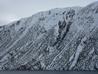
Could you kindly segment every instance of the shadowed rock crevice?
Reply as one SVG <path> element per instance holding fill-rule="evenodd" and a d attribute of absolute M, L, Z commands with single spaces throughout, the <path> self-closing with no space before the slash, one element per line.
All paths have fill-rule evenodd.
<path fill-rule="evenodd" d="M 56 40 L 56 41 L 53 46 L 57 45 L 58 48 L 60 44 L 63 40 L 67 34 L 69 30 L 72 23 L 73 18 L 75 14 L 75 10 L 70 10 L 70 11 L 66 13 L 66 18 L 63 17 L 64 21 L 63 22 L 61 21 L 58 22 L 59 29 L 58 32 L 59 34 Z"/>

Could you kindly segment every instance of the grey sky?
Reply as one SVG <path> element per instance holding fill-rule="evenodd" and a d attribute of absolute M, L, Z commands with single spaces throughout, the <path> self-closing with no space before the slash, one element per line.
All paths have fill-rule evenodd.
<path fill-rule="evenodd" d="M 44 11 L 55 8 L 62 8 L 76 6 L 85 6 L 95 1 L 98 1 L 98 0 L 0 0 L 0 25 L 6 24 L 13 21 L 17 20 L 21 18 L 27 17 L 33 15 L 35 13 L 42 11 Z"/>

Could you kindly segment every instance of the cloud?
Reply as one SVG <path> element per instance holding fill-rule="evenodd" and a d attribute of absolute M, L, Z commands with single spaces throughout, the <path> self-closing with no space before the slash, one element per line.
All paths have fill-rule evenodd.
<path fill-rule="evenodd" d="M 6 24 L 11 23 L 9 22 L 15 21 L 19 19 L 20 18 L 12 14 L 3 14 L 1 15 L 0 16 L 0 26 Z"/>

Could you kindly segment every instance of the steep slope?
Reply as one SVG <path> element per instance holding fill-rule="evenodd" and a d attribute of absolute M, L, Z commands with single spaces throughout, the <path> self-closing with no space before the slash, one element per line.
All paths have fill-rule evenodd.
<path fill-rule="evenodd" d="M 53 9 L 45 12 L 41 12 L 34 15 L 30 17 L 22 19 L 18 21 L 11 23 L 7 25 L 3 26 L 0 27 L 0 70 L 98 70 L 98 38 L 97 33 L 98 29 L 97 22 L 98 24 L 97 18 L 98 20 L 98 2 L 90 4 L 86 7 L 82 8 L 78 7 L 69 8 L 59 9 Z"/>
<path fill-rule="evenodd" d="M 58 69 L 56 70 L 60 69 L 63 70 L 61 69 L 68 70 L 95 70 L 97 69 L 98 71 L 98 54 L 95 54 L 98 52 L 97 43 L 97 33 L 98 25 L 97 27 L 98 20 L 97 22 L 98 16 L 98 2 L 90 5 L 89 5 L 86 7 L 80 10 L 75 17 L 74 21 L 72 25 L 70 27 L 69 33 L 67 35 L 65 38 L 64 42 L 62 43 L 65 43 L 65 39 L 66 40 L 67 40 L 67 36 L 68 36 L 68 38 L 72 40 L 68 43 L 68 44 L 64 46 L 63 50 L 56 56 L 52 62 L 47 68 L 48 69 Z M 68 35 L 73 35 L 74 36 L 69 36 Z"/>

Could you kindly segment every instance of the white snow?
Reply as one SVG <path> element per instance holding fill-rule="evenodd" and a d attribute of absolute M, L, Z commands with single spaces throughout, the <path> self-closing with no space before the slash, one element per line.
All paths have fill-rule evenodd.
<path fill-rule="evenodd" d="M 71 65 L 69 69 L 72 69 L 75 65 L 76 64 L 80 53 L 82 52 L 83 46 L 79 45 L 75 54 L 75 56 L 74 60 Z"/>
<path fill-rule="evenodd" d="M 69 69 L 72 69 L 75 65 L 76 64 L 80 54 L 82 51 L 84 46 L 83 41 L 86 41 L 87 38 L 85 36 L 81 41 L 81 42 L 77 48 L 74 59 Z"/>

